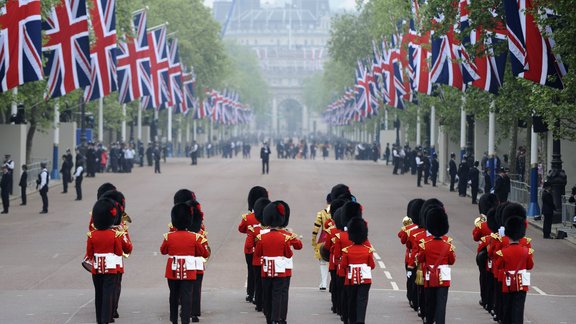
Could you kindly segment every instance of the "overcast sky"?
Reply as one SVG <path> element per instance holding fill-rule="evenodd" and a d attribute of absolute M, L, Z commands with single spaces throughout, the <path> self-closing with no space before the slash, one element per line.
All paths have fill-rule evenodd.
<path fill-rule="evenodd" d="M 355 0 L 330 0 L 330 4 L 332 9 L 334 10 L 341 9 L 354 10 L 355 8 Z M 273 5 L 280 5 L 284 3 L 290 2 L 290 0 L 261 0 L 261 3 L 264 5 L 268 4 Z M 212 7 L 211 6 L 214 0 L 204 0 L 204 3 L 208 6 Z"/>

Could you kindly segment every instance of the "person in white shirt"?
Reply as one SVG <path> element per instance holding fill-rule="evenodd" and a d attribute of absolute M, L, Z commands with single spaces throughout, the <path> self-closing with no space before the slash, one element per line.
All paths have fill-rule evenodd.
<path fill-rule="evenodd" d="M 9 187 L 8 192 L 9 190 L 9 195 L 13 195 L 13 177 L 15 165 L 14 161 L 11 159 L 11 155 L 6 153 L 5 157 L 4 166 L 8 167 L 7 168 L 7 175 L 6 175 Z"/>
<path fill-rule="evenodd" d="M 125 167 L 126 172 L 131 173 L 132 168 L 133 166 L 133 162 L 135 154 L 135 151 L 132 146 L 133 145 L 129 145 L 124 151 L 124 157 L 126 162 L 126 169 Z"/>
<path fill-rule="evenodd" d="M 423 168 L 424 162 L 422 158 L 422 152 L 420 151 L 419 150 L 415 158 L 417 169 L 417 186 L 420 187 L 421 187 L 421 181 L 423 172 Z"/>
<path fill-rule="evenodd" d="M 81 161 L 81 162 L 77 164 L 75 173 L 74 174 L 75 181 L 75 185 L 77 196 L 75 200 L 78 201 L 82 200 L 82 185 L 84 169 L 83 165 L 83 161 Z"/>
<path fill-rule="evenodd" d="M 46 167 L 46 162 L 41 162 L 40 167 L 41 165 L 41 171 L 39 175 L 38 176 L 37 183 L 37 187 L 41 196 L 43 205 L 40 214 L 44 214 L 48 213 L 48 196 L 47 196 L 49 181 L 49 176 L 48 171 Z"/>

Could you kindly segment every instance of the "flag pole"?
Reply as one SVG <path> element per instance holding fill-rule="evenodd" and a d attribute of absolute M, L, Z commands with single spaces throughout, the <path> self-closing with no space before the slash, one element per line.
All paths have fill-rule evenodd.
<path fill-rule="evenodd" d="M 51 178 L 54 179 L 60 179 L 59 174 L 58 167 L 59 163 L 58 159 L 59 155 L 59 124 L 60 118 L 59 105 L 59 101 L 60 100 L 56 99 L 54 105 L 54 116 L 53 125 L 54 129 L 53 148 L 53 158 Z"/>
<path fill-rule="evenodd" d="M 138 111 L 137 118 L 137 137 L 139 141 L 142 141 L 142 109 L 139 104 L 137 111 Z"/>
<path fill-rule="evenodd" d="M 125 102 L 122 106 L 122 116 L 121 131 L 122 141 L 126 141 L 126 116 L 127 118 L 126 111 L 126 106 Z"/>
<path fill-rule="evenodd" d="M 167 120 L 167 144 L 168 150 L 167 148 L 168 153 L 168 157 L 172 157 L 173 155 L 173 146 L 172 139 L 173 141 L 172 134 L 172 111 L 173 107 L 168 107 L 167 110 L 167 115 L 168 113 Z"/>
<path fill-rule="evenodd" d="M 103 98 L 99 98 L 98 117 L 98 140 L 101 144 L 103 141 L 104 120 L 103 115 L 103 103 L 104 99 Z"/>

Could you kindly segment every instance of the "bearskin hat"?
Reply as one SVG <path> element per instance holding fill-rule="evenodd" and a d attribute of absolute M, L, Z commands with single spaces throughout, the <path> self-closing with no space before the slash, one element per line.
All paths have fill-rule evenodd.
<path fill-rule="evenodd" d="M 171 212 L 171 220 L 173 227 L 179 230 L 185 230 L 191 228 L 192 218 L 192 212 L 193 208 L 191 208 L 188 204 L 180 203 L 173 206 Z"/>
<path fill-rule="evenodd" d="M 514 217 L 519 217 L 524 220 L 526 220 L 526 212 L 525 208 L 521 205 L 516 203 L 510 203 L 503 209 L 501 217 L 501 225 L 504 226 L 509 218 Z"/>
<path fill-rule="evenodd" d="M 342 221 L 343 225 L 347 225 L 351 219 L 356 218 L 362 218 L 362 206 L 358 203 L 350 201 L 345 204 L 345 205 L 341 207 L 342 211 Z"/>
<path fill-rule="evenodd" d="M 118 225 L 121 223 L 122 219 L 122 214 L 124 213 L 125 209 L 125 199 L 124 195 L 120 192 L 116 190 L 110 190 L 103 194 L 101 198 L 107 198 L 112 200 L 116 202 L 117 203 L 120 210 L 120 212 L 116 217 L 114 221 L 114 225 Z"/>
<path fill-rule="evenodd" d="M 350 190 L 348 186 L 344 184 L 338 184 L 331 188 L 331 196 L 332 200 L 334 200 L 340 197 L 341 195 L 346 194 L 351 194 Z"/>
<path fill-rule="evenodd" d="M 287 222 L 286 219 L 289 218 L 290 209 L 286 203 L 281 201 L 275 201 L 265 206 L 263 213 L 263 218 L 265 226 L 276 227 L 284 227 Z"/>
<path fill-rule="evenodd" d="M 422 228 L 426 228 L 427 224 L 426 216 L 427 214 L 427 210 L 434 207 L 439 207 L 443 209 L 444 207 L 443 203 L 437 199 L 436 198 L 433 198 L 426 200 L 422 205 L 418 216 L 419 220 L 418 226 Z"/>
<path fill-rule="evenodd" d="M 509 237 L 512 241 L 517 241 L 524 237 L 526 233 L 526 225 L 525 221 L 522 217 L 516 216 L 512 216 L 506 220 L 505 225 L 505 235 Z"/>
<path fill-rule="evenodd" d="M 496 207 L 499 204 L 498 199 L 496 195 L 491 193 L 485 193 L 479 198 L 478 205 L 479 213 L 485 215 L 486 215 L 488 211 L 492 208 Z"/>
<path fill-rule="evenodd" d="M 115 220 L 117 216 L 121 214 L 118 203 L 111 199 L 107 198 L 103 198 L 98 200 L 93 207 L 92 212 L 93 223 L 96 229 L 100 230 L 104 230 L 109 228 L 113 225 Z"/>
<path fill-rule="evenodd" d="M 290 209 L 287 203 L 283 201 L 278 201 L 278 202 L 281 206 L 282 204 L 285 211 L 284 218 L 284 222 L 282 226 L 282 227 L 286 227 L 289 225 L 290 215 Z"/>
<path fill-rule="evenodd" d="M 492 208 L 484 215 L 486 215 L 488 228 L 494 233 L 498 232 L 498 228 L 499 228 L 496 218 L 496 208 Z"/>
<path fill-rule="evenodd" d="M 410 201 L 408 205 L 407 212 L 406 216 L 412 219 L 413 223 L 417 225 L 420 225 L 420 221 L 419 214 L 422 207 L 425 201 L 422 199 L 418 198 Z"/>
<path fill-rule="evenodd" d="M 254 205 L 257 199 L 264 197 L 264 198 L 268 198 L 268 194 L 267 190 L 263 187 L 259 186 L 255 186 L 250 189 L 248 196 L 248 209 L 249 211 L 253 211 Z"/>
<path fill-rule="evenodd" d="M 334 218 L 334 216 L 337 210 L 341 208 L 347 201 L 339 198 L 334 200 L 333 200 L 330 205 L 330 213 L 332 218 Z"/>
<path fill-rule="evenodd" d="M 503 210 L 511 203 L 509 202 L 505 202 L 500 204 L 496 207 L 495 220 L 496 218 L 496 223 L 498 228 L 505 225 L 504 224 L 502 217 Z"/>
<path fill-rule="evenodd" d="M 332 198 L 331 193 L 328 193 L 326 197 L 326 202 L 327 204 L 331 204 L 332 200 Z"/>
<path fill-rule="evenodd" d="M 368 230 L 366 222 L 361 218 L 355 217 L 350 220 L 347 225 L 349 238 L 353 243 L 358 244 L 362 244 L 367 240 L 368 236 Z"/>
<path fill-rule="evenodd" d="M 100 199 L 104 193 L 108 192 L 106 191 L 116 190 L 117 188 L 112 184 L 108 182 L 103 184 L 97 189 L 97 199 Z"/>
<path fill-rule="evenodd" d="M 426 227 L 427 231 L 435 237 L 440 237 L 448 233 L 449 227 L 448 217 L 444 209 L 444 207 L 436 204 L 427 207 L 426 212 L 425 211 Z"/>
<path fill-rule="evenodd" d="M 196 198 L 195 193 L 187 189 L 179 189 L 175 194 L 173 198 L 173 203 L 176 204 L 181 203 L 185 203 L 189 201 L 196 201 Z"/>
<path fill-rule="evenodd" d="M 188 230 L 192 232 L 198 232 L 201 230 L 203 219 L 203 212 L 198 208 L 199 204 L 196 206 L 190 206 L 187 204 L 191 210 L 191 219 L 190 221 Z"/>
<path fill-rule="evenodd" d="M 254 207 L 254 214 L 256 219 L 262 224 L 263 224 L 263 215 L 264 209 L 267 205 L 271 203 L 271 201 L 267 198 L 262 197 L 264 198 L 260 198 L 255 202 Z"/>
<path fill-rule="evenodd" d="M 343 222 L 343 214 L 344 216 L 343 210 L 342 208 L 338 208 L 333 214 L 332 218 L 333 218 L 336 228 L 343 231 L 346 225 L 347 224 Z"/>

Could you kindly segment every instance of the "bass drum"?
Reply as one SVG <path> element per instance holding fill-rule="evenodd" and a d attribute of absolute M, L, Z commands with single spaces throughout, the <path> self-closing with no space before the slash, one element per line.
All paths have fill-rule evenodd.
<path fill-rule="evenodd" d="M 88 259 L 88 257 L 85 257 L 82 262 L 82 267 L 89 272 L 92 273 L 93 267 L 93 261 L 92 259 Z"/>
<path fill-rule="evenodd" d="M 325 262 L 329 262 L 330 258 L 330 251 L 326 248 L 325 247 L 325 243 L 322 243 L 319 249 L 320 255 L 323 261 L 324 260 Z"/>

